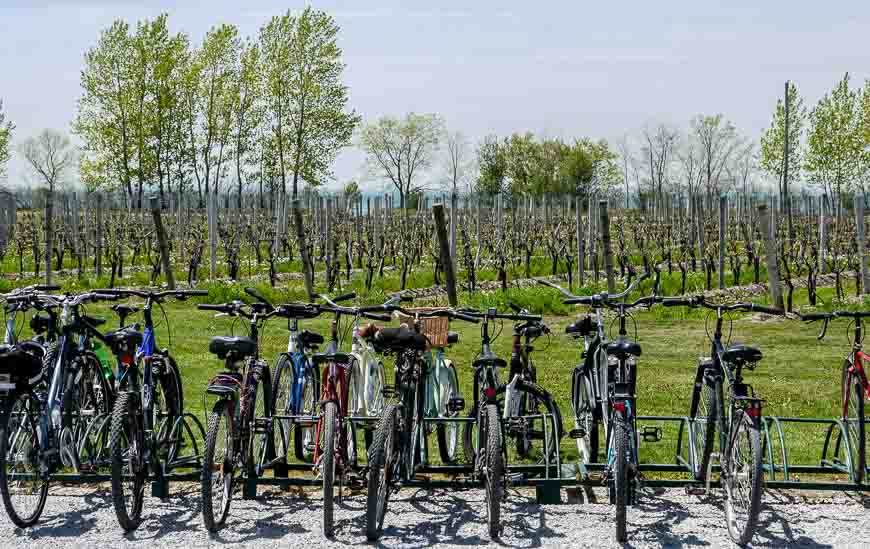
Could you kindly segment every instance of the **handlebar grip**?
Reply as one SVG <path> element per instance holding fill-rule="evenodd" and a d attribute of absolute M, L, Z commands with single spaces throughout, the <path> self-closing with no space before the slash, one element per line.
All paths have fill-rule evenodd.
<path fill-rule="evenodd" d="M 516 313 L 520 313 L 522 310 L 519 306 L 512 302 L 509 302 L 509 307 Z"/>
<path fill-rule="evenodd" d="M 808 313 L 806 314 L 799 314 L 801 320 L 809 322 L 827 319 L 832 317 L 831 313 Z"/>
<path fill-rule="evenodd" d="M 249 287 L 245 287 L 244 290 L 245 292 L 256 299 L 260 302 L 271 307 L 271 304 L 260 291 L 255 288 Z"/>
<path fill-rule="evenodd" d="M 572 305 L 591 305 L 593 302 L 593 298 L 590 296 L 577 296 L 579 297 L 567 298 L 563 300 L 563 304 Z"/>
<path fill-rule="evenodd" d="M 783 315 L 786 313 L 782 309 L 760 305 L 752 305 L 751 310 L 773 315 Z"/>
<path fill-rule="evenodd" d="M 392 317 L 388 314 L 380 314 L 364 313 L 360 313 L 363 317 L 377 321 L 388 322 L 392 321 Z"/>
<path fill-rule="evenodd" d="M 193 296 L 207 296 L 209 292 L 207 291 L 209 290 L 184 290 L 182 291 L 176 292 L 176 293 L 184 295 Z"/>
<path fill-rule="evenodd" d="M 42 284 L 34 286 L 34 290 L 39 291 L 47 292 L 52 291 L 57 291 L 61 290 L 61 286 L 56 284 Z"/>
<path fill-rule="evenodd" d="M 358 309 L 361 314 L 377 312 L 383 312 L 386 310 L 384 305 L 375 305 L 362 307 Z"/>
<path fill-rule="evenodd" d="M 344 294 L 330 299 L 333 300 L 331 301 L 336 302 L 336 303 L 353 299 L 355 299 L 357 296 L 355 292 L 351 292 L 346 294 Z"/>
<path fill-rule="evenodd" d="M 460 320 L 477 324 L 480 322 L 479 318 L 465 314 L 461 313 L 452 313 L 449 318 Z"/>
<path fill-rule="evenodd" d="M 228 308 L 226 304 L 217 304 L 219 305 L 211 304 L 198 304 L 197 307 L 198 309 L 203 310 L 224 311 Z"/>
<path fill-rule="evenodd" d="M 685 305 L 689 305 L 689 302 L 687 300 L 678 298 L 664 298 L 661 302 L 662 305 L 668 307 Z"/>

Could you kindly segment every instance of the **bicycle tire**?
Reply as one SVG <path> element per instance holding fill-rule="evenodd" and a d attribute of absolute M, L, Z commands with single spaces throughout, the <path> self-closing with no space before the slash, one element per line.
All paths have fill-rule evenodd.
<path fill-rule="evenodd" d="M 615 525 L 616 529 L 616 541 L 622 543 L 627 540 L 627 506 L 629 502 L 629 474 L 628 476 L 630 448 L 628 423 L 625 418 L 619 413 L 614 423 L 614 463 L 613 480 L 616 509 Z"/>
<path fill-rule="evenodd" d="M 142 413 L 138 398 L 134 393 L 124 392 L 117 397 L 113 412 L 110 436 L 111 460 L 112 458 L 111 476 L 112 499 L 119 525 L 126 532 L 134 531 L 141 524 L 144 499 L 145 482 L 147 478 L 147 466 L 144 462 L 144 433 L 140 424 Z M 132 482 L 127 490 L 124 485 L 123 478 L 130 478 Z M 126 453 L 121 445 L 126 439 L 127 444 Z M 126 500 L 127 494 L 132 498 L 130 505 Z"/>
<path fill-rule="evenodd" d="M 459 427 L 457 423 L 453 422 L 448 423 L 438 422 L 436 429 L 439 452 L 442 463 L 447 464 L 455 463 L 456 458 L 456 453 L 459 441 Z M 452 412 L 447 409 L 447 405 L 451 399 L 461 397 L 455 367 L 451 364 L 447 365 L 448 373 L 448 380 L 446 384 L 447 390 L 446 395 L 440 390 L 442 402 L 438 404 L 439 413 L 443 413 L 446 417 L 456 418 L 460 412 L 456 411 Z"/>
<path fill-rule="evenodd" d="M 503 444 L 498 406 L 494 404 L 485 404 L 481 419 L 486 422 L 483 425 L 484 432 L 482 433 L 486 440 L 486 448 L 484 468 L 484 480 L 486 491 L 487 515 L 487 521 L 490 538 L 494 540 L 499 538 L 501 527 L 500 520 L 501 502 L 504 491 L 504 475 Z"/>
<path fill-rule="evenodd" d="M 270 419 L 272 415 L 273 408 L 271 398 L 272 394 L 271 375 L 268 366 L 260 365 L 254 378 L 256 384 L 254 388 L 253 401 L 248 407 L 248 415 L 246 419 L 249 433 L 247 459 L 247 475 L 257 477 L 262 475 L 266 465 L 274 455 L 274 433 Z"/>
<path fill-rule="evenodd" d="M 395 445 L 401 438 L 398 433 L 398 416 L 396 404 L 388 404 L 375 430 L 370 452 L 367 488 L 366 517 L 366 537 L 369 542 L 377 541 L 382 534 L 384 518 L 387 511 L 396 458 L 399 452 Z"/>
<path fill-rule="evenodd" d="M 690 417 L 693 427 L 694 439 L 692 443 L 696 455 L 694 461 L 695 469 L 693 473 L 696 480 L 705 480 L 711 457 L 714 449 L 716 425 L 718 421 L 719 405 L 719 399 L 722 393 L 721 381 L 709 379 L 701 374 L 703 378 L 694 385 L 690 409 Z"/>
<path fill-rule="evenodd" d="M 585 373 L 575 369 L 572 387 L 572 405 L 575 417 L 575 427 L 583 430 L 583 435 L 577 438 L 576 444 L 579 458 L 584 464 L 593 463 L 598 463 L 599 441 L 599 416 L 590 379 Z"/>
<path fill-rule="evenodd" d="M 319 377 L 313 367 L 304 367 L 301 410 L 302 415 L 316 415 L 316 404 L 320 394 Z M 299 461 L 307 463 L 311 463 L 313 459 L 313 444 L 315 429 L 313 425 L 304 426 L 296 423 L 294 431 L 294 453 Z"/>
<path fill-rule="evenodd" d="M 17 392 L 6 400 L 0 423 L 0 492 L 7 514 L 12 522 L 21 529 L 34 525 L 39 519 L 44 509 L 48 493 L 49 481 L 39 475 L 39 463 L 37 458 L 39 451 L 37 421 L 41 413 L 41 407 L 38 399 L 30 390 Z M 36 496 L 35 505 L 31 511 L 25 511 L 15 503 L 15 491 L 11 484 L 18 484 L 8 476 L 10 472 L 34 475 L 31 481 L 32 485 L 29 491 Z M 14 431 L 10 430 L 9 420 L 15 413 L 16 405 L 21 402 L 25 402 L 24 406 L 27 419 L 23 425 L 13 425 Z M 14 451 L 10 453 L 9 444 L 10 433 L 29 433 L 26 437 L 15 439 L 26 444 L 29 440 L 29 449 L 25 446 L 23 452 Z M 8 459 L 10 455 L 25 455 L 29 457 L 25 465 L 31 470 L 17 471 L 17 462 L 12 464 L 13 471 L 9 471 L 10 464 Z"/>
<path fill-rule="evenodd" d="M 233 450 L 235 446 L 232 415 L 231 410 L 235 408 L 233 401 L 221 399 L 216 402 L 209 418 L 201 472 L 201 484 L 203 519 L 204 525 L 208 531 L 213 533 L 219 530 L 224 524 L 228 515 L 232 499 L 235 468 Z M 215 484 L 215 461 L 217 445 L 220 440 L 220 428 L 222 419 L 226 421 L 226 430 L 223 439 L 223 454 L 219 469 L 221 475 Z M 221 499 L 216 514 L 214 503 L 214 489 L 216 485 L 220 487 Z"/>
<path fill-rule="evenodd" d="M 332 537 L 334 530 L 334 488 L 337 420 L 337 403 L 329 401 L 323 405 L 323 417 L 322 422 L 323 428 L 321 472 L 323 481 L 322 485 L 323 493 L 323 532 L 325 537 Z"/>
<path fill-rule="evenodd" d="M 287 354 L 281 354 L 277 362 L 273 373 L 272 386 L 272 402 L 274 407 L 275 415 L 293 415 L 292 402 L 293 375 L 292 364 Z M 281 457 L 282 462 L 286 464 L 290 451 L 291 428 L 292 424 L 290 420 L 277 420 L 275 432 L 276 448 L 277 457 Z"/>
<path fill-rule="evenodd" d="M 741 410 L 737 412 L 739 417 L 732 427 L 736 431 L 730 434 L 725 463 L 723 466 L 724 476 L 726 520 L 730 537 L 736 544 L 743 546 L 749 543 L 754 535 L 760 513 L 763 478 L 759 418 L 751 416 Z M 748 490 L 749 495 L 745 511 L 746 519 L 740 524 L 735 507 L 735 491 L 731 481 L 738 476 L 735 457 L 741 448 L 740 444 L 743 439 L 741 432 L 745 430 L 746 434 L 746 441 L 748 445 L 749 459 L 747 464 L 741 468 L 740 475 L 744 476 L 749 475 Z"/>
<path fill-rule="evenodd" d="M 859 484 L 863 482 L 865 476 L 866 460 L 866 441 L 865 437 L 866 429 L 864 413 L 864 391 L 860 379 L 856 376 L 850 374 L 848 370 L 851 366 L 850 361 L 846 360 L 843 366 L 841 386 L 841 392 L 844 404 L 848 398 L 848 413 L 842 419 L 846 425 L 851 455 L 850 460 L 855 483 Z"/>

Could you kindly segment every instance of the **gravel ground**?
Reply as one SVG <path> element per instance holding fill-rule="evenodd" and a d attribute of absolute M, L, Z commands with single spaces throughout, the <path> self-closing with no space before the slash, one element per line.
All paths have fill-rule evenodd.
<path fill-rule="evenodd" d="M 364 544 L 364 496 L 347 497 L 336 509 L 337 532 L 334 541 L 326 541 L 321 534 L 321 505 L 317 496 L 273 491 L 254 501 L 234 500 L 227 526 L 218 535 L 210 537 L 201 526 L 200 501 L 193 487 L 174 487 L 174 496 L 165 501 L 146 499 L 146 520 L 136 532 L 124 537 L 117 525 L 109 493 L 72 488 L 54 488 L 40 523 L 26 531 L 15 529 L 4 515 L 0 522 L 0 547 L 123 547 L 183 549 L 224 546 L 309 548 Z M 830 547 L 863 546 L 870 537 L 869 501 L 846 494 L 828 495 L 767 492 L 755 546 L 792 547 Z M 381 546 L 389 547 L 494 545 L 487 538 L 482 491 L 402 490 L 391 502 Z M 613 547 L 613 507 L 601 504 L 536 505 L 531 491 L 513 491 L 503 509 L 502 547 Z M 639 505 L 629 510 L 629 547 L 694 546 L 722 547 L 730 545 L 717 499 L 687 494 L 683 490 L 649 491 L 644 492 Z"/>

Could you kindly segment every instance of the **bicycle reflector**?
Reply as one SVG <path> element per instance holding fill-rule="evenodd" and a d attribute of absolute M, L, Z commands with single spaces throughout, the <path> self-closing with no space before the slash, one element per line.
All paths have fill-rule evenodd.
<path fill-rule="evenodd" d="M 495 398 L 497 390 L 493 387 L 488 387 L 484 389 L 484 396 L 489 399 Z"/>

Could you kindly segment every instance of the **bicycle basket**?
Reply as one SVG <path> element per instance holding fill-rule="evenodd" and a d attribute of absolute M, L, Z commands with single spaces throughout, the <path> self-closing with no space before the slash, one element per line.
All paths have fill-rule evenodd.
<path fill-rule="evenodd" d="M 432 347 L 444 347 L 448 346 L 449 317 L 429 317 L 420 319 L 420 332 L 427 337 Z M 397 312 L 398 319 L 402 323 L 407 324 L 409 328 L 413 328 L 414 317 Z M 417 308 L 409 309 L 410 312 L 425 312 L 440 309 L 436 308 L 421 307 Z"/>

